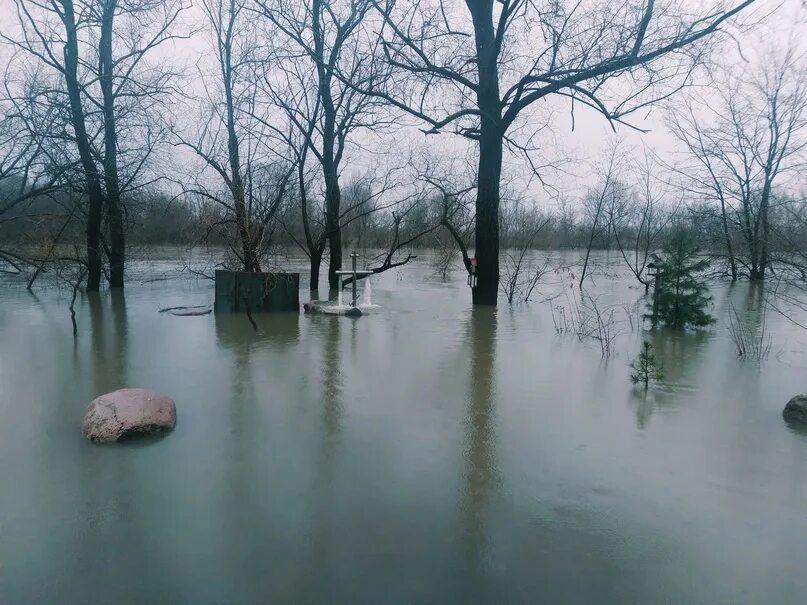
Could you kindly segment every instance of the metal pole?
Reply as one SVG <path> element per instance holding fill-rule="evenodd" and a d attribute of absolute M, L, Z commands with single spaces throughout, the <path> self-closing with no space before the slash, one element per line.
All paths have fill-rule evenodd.
<path fill-rule="evenodd" d="M 355 251 L 351 254 L 352 262 L 353 279 L 352 288 L 352 306 L 355 307 L 357 306 L 357 261 L 358 255 Z"/>

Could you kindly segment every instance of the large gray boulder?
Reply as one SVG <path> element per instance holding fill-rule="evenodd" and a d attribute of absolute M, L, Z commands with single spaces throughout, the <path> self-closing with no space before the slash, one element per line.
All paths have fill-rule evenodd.
<path fill-rule="evenodd" d="M 807 395 L 796 395 L 786 405 L 783 411 L 783 416 L 786 421 L 791 422 L 803 423 L 807 424 Z"/>
<path fill-rule="evenodd" d="M 165 395 L 151 390 L 135 388 L 126 388 L 102 395 L 93 400 L 88 407 L 83 420 L 82 431 L 87 438 L 95 442 L 114 442 L 125 436 L 146 433 L 153 433 L 172 429 L 176 422 L 176 410 L 174 401 Z"/>

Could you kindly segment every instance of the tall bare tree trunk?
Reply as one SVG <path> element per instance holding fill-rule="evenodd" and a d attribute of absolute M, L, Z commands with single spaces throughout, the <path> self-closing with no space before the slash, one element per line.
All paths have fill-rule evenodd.
<path fill-rule="evenodd" d="M 86 183 L 88 202 L 86 230 L 87 264 L 88 262 L 87 291 L 99 291 L 102 273 L 102 261 L 100 245 L 104 196 L 97 167 L 93 158 L 85 122 L 85 116 L 81 100 L 81 86 L 78 80 L 78 43 L 74 8 L 72 0 L 62 0 L 63 11 L 61 17 L 65 25 L 64 72 L 70 107 L 71 122 L 74 132 L 80 160 Z"/>
<path fill-rule="evenodd" d="M 109 252 L 110 272 L 109 280 L 111 288 L 124 288 L 125 252 L 125 238 L 121 205 L 121 199 L 118 174 L 115 99 L 113 76 L 114 65 L 112 50 L 112 38 L 117 0 L 105 0 L 99 45 L 99 57 L 100 85 L 103 97 L 104 131 L 104 173 L 106 193 L 106 206 L 110 248 Z"/>
<path fill-rule="evenodd" d="M 342 269 L 342 237 L 340 221 L 341 205 L 341 192 L 339 182 L 338 167 L 335 155 L 336 135 L 336 110 L 331 90 L 332 76 L 332 65 L 326 65 L 324 42 L 324 35 L 321 22 L 322 0 L 314 0 L 312 7 L 312 28 L 318 80 L 318 92 L 322 105 L 323 114 L 322 151 L 321 161 L 325 186 L 326 232 L 329 244 L 329 268 L 328 277 L 330 290 L 337 289 L 339 284 L 336 272 Z"/>
<path fill-rule="evenodd" d="M 230 1 L 228 8 L 229 12 L 228 16 L 229 20 L 226 33 L 219 41 L 220 46 L 219 50 L 225 97 L 228 152 L 228 158 L 231 176 L 228 185 L 232 196 L 242 253 L 242 263 L 246 272 L 260 271 L 260 265 L 257 253 L 253 246 L 246 206 L 244 182 L 241 172 L 239 142 L 235 122 L 235 113 L 233 93 L 233 70 L 232 61 L 233 27 L 236 17 L 236 6 Z"/>
<path fill-rule="evenodd" d="M 480 112 L 479 159 L 475 225 L 475 253 L 477 260 L 477 281 L 472 293 L 473 305 L 497 305 L 499 274 L 499 211 L 504 129 L 501 116 L 502 110 L 499 87 L 496 43 L 493 22 L 493 0 L 466 0 L 473 21 L 476 45 L 478 77 L 477 101 Z"/>
<path fill-rule="evenodd" d="M 475 224 L 475 253 L 477 260 L 477 281 L 472 293 L 473 305 L 497 305 L 499 278 L 499 219 L 500 185 L 502 161 L 502 137 L 497 131 L 486 132 L 483 125 L 480 145 L 478 183 Z"/>

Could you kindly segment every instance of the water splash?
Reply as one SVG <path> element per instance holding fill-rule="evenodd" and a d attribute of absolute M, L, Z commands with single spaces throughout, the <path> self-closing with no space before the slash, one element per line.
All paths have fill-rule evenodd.
<path fill-rule="evenodd" d="M 365 280 L 365 284 L 362 293 L 360 297 L 358 303 L 360 307 L 373 307 L 372 299 L 372 295 L 371 278 L 368 276 Z"/>
<path fill-rule="evenodd" d="M 344 315 L 353 308 L 351 302 L 345 302 L 342 289 L 337 292 L 337 302 L 319 301 L 312 301 L 311 304 L 316 306 L 315 313 L 338 315 Z M 362 291 L 357 300 L 356 308 L 365 313 L 380 309 L 379 305 L 373 303 L 372 296 L 372 285 L 369 277 L 363 280 L 363 286 Z M 352 301 L 352 293 L 350 293 L 351 299 Z"/>

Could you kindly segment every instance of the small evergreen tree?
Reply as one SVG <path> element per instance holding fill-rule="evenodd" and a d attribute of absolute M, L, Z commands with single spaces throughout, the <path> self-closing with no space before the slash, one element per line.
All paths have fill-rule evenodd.
<path fill-rule="evenodd" d="M 705 311 L 711 299 L 708 293 L 708 288 L 698 274 L 708 268 L 709 264 L 708 260 L 697 257 L 697 249 L 693 244 L 691 237 L 683 231 L 677 231 L 663 251 L 662 257 L 657 257 L 655 263 L 656 275 L 654 292 L 649 317 L 654 328 L 660 325 L 679 330 L 688 326 L 703 327 L 713 322 L 714 318 Z"/>
<path fill-rule="evenodd" d="M 647 389 L 651 380 L 659 381 L 663 379 L 663 370 L 653 350 L 652 344 L 648 341 L 644 341 L 642 349 L 638 357 L 632 362 L 631 367 L 632 371 L 630 376 L 631 380 L 634 384 L 643 384 L 645 389 Z"/>

